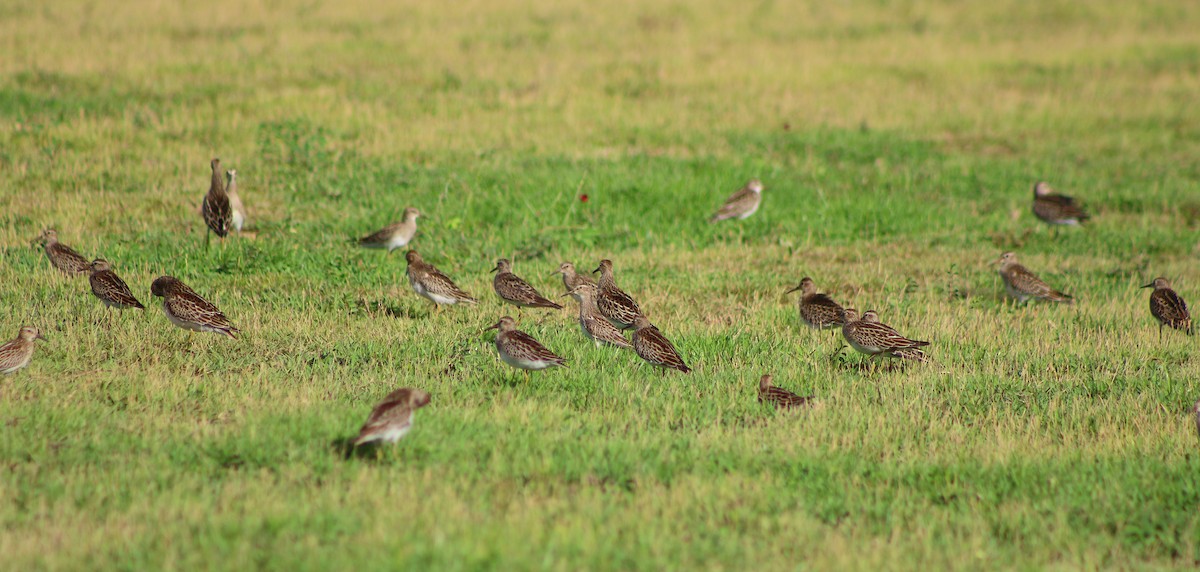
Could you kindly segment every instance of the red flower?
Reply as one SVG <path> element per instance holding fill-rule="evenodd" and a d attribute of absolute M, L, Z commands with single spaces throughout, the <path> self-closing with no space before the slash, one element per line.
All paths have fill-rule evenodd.
<path fill-rule="evenodd" d="M 579 198 L 581 202 L 586 203 L 588 200 L 588 195 L 586 194 L 581 194 Z"/>

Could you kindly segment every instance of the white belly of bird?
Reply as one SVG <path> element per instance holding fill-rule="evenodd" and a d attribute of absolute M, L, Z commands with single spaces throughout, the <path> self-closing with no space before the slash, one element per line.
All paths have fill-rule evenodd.
<path fill-rule="evenodd" d="M 752 208 L 743 214 L 737 217 L 739 220 L 743 220 L 753 215 L 758 209 L 761 202 L 755 204 Z"/>
<path fill-rule="evenodd" d="M 181 328 L 193 331 L 202 332 L 213 332 L 218 330 L 211 327 L 201 325 L 193 322 L 182 320 L 178 318 L 168 311 L 164 301 L 163 308 L 164 313 L 172 323 Z"/>
<path fill-rule="evenodd" d="M 1030 296 L 1017 290 L 1011 286 L 1009 282 L 1005 280 L 1005 288 L 1008 294 L 1019 302 L 1024 302 L 1030 298 Z"/>
<path fill-rule="evenodd" d="M 9 367 L 0 371 L 0 373 L 5 374 L 10 374 L 19 370 L 25 367 L 30 363 L 32 356 L 32 352 L 30 352 L 24 359 Z"/>
<path fill-rule="evenodd" d="M 397 428 L 390 428 L 380 433 L 378 438 L 375 440 L 387 443 L 394 443 L 408 434 L 411 428 L 411 424 L 406 426 Z"/>
<path fill-rule="evenodd" d="M 244 214 L 239 210 L 232 210 L 232 218 L 233 226 L 239 234 L 242 230 L 245 218 Z"/>
<path fill-rule="evenodd" d="M 458 300 L 454 298 L 429 292 L 419 281 L 413 280 L 410 276 L 410 283 L 416 293 L 421 296 L 437 304 L 443 304 L 452 305 L 456 304 Z"/>
<path fill-rule="evenodd" d="M 389 252 L 392 250 L 406 246 L 410 241 L 410 237 L 406 237 L 401 235 L 396 235 L 387 241 L 386 246 Z"/>
<path fill-rule="evenodd" d="M 528 370 L 543 370 L 557 364 L 553 362 L 542 360 L 531 360 L 518 358 L 509 354 L 502 349 L 498 348 L 498 352 L 502 360 L 507 364 L 516 368 Z"/>

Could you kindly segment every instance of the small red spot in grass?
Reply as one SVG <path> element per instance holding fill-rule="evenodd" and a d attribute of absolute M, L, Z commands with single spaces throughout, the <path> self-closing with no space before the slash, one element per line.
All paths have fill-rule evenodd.
<path fill-rule="evenodd" d="M 587 202 L 589 198 L 587 194 L 581 194 L 579 198 L 581 202 L 585 203 Z"/>

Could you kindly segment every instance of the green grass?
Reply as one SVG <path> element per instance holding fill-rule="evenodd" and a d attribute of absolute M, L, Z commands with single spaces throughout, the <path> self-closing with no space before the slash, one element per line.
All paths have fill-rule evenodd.
<path fill-rule="evenodd" d="M 221 0 L 199 9 L 164 3 L 0 3 L 0 249 L 0 336 L 32 323 L 47 333 L 30 368 L 0 380 L 0 551 L 13 569 L 663 569 L 1194 568 L 1200 559 L 1200 456 L 1188 409 L 1199 395 L 1195 339 L 1169 331 L 1160 344 L 1141 284 L 1167 275 L 1186 300 L 1200 300 L 1200 113 L 1194 104 L 1200 76 L 1200 6 L 1177 2 L 781 3 L 674 2 L 248 3 Z M 483 328 L 510 311 L 491 294 L 488 270 L 501 255 L 547 294 L 562 288 L 548 273 L 565 259 L 589 270 L 603 257 L 697 371 L 661 376 L 628 352 L 594 349 L 580 337 L 573 312 L 526 312 L 521 326 L 570 360 L 569 369 L 538 373 L 527 383 L 500 362 Z M 83 281 L 61 278 L 27 242 L 48 225 L 85 255 L 106 257 L 147 304 L 152 278 L 173 273 L 218 304 L 244 332 L 238 342 L 176 330 L 156 308 L 116 315 L 99 306 Z M 875 371 L 830 333 L 804 330 L 785 291 L 807 275 L 836 297 L 932 344 L 933 364 Z M 434 314 L 406 285 L 402 255 L 356 249 L 349 241 L 391 221 L 408 204 L 425 212 L 415 247 L 483 302 Z M 213 155 L 238 172 L 254 235 L 206 251 L 198 205 Z M 409 437 L 381 456 L 342 454 L 374 403 L 402 385 L 432 392 Z M 1009 306 L 992 263 L 1004 249 L 1080 301 L 1076 306 Z M 1039 178 L 1084 200 L 1096 219 L 1086 229 L 1047 230 L 1029 214 L 1030 187 Z M 714 226 L 704 222 L 724 197 L 751 176 L 766 181 L 765 205 L 751 220 Z M 769 371 L 783 387 L 819 397 L 810 412 L 782 415 L 755 403 L 756 380 Z"/>

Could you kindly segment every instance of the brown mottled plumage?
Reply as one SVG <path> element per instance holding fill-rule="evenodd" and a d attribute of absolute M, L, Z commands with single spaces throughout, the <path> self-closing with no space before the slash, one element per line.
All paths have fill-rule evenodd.
<path fill-rule="evenodd" d="M 655 366 L 670 369 L 674 369 L 686 373 L 691 371 L 670 341 L 643 315 L 639 314 L 634 321 L 633 327 L 632 344 L 635 351 L 642 359 Z"/>
<path fill-rule="evenodd" d="M 91 271 L 89 280 L 92 292 L 104 305 L 120 309 L 131 308 L 144 309 L 143 305 L 132 293 L 129 287 L 115 272 L 111 270 L 111 266 L 106 260 L 97 258 L 91 264 Z"/>
<path fill-rule="evenodd" d="M 36 327 L 26 326 L 20 329 L 16 338 L 0 346 L 0 374 L 11 374 L 25 367 L 30 363 L 34 350 L 34 340 L 38 339 L 45 340 Z"/>
<path fill-rule="evenodd" d="M 496 265 L 491 271 L 496 273 L 493 282 L 494 290 L 501 299 L 515 305 L 519 308 L 527 307 L 561 309 L 561 305 L 547 299 L 530 284 L 512 272 L 511 261 L 502 258 L 498 260 Z"/>
<path fill-rule="evenodd" d="M 1038 182 L 1034 185 L 1033 212 L 1037 218 L 1052 225 L 1077 225 L 1087 221 L 1090 217 L 1081 207 L 1077 205 L 1072 197 L 1058 194 L 1045 182 Z"/>
<path fill-rule="evenodd" d="M 599 265 L 593 272 L 601 273 L 598 282 L 600 293 L 597 304 L 602 316 L 621 329 L 628 329 L 633 327 L 635 319 L 642 314 L 638 304 L 626 293 L 618 287 L 614 279 L 612 262 L 607 259 L 601 261 Z"/>
<path fill-rule="evenodd" d="M 411 428 L 413 416 L 416 410 L 429 404 L 431 397 L 427 391 L 406 387 L 391 392 L 385 399 L 375 406 L 352 444 L 356 446 L 371 442 L 394 443 L 406 435 Z"/>
<path fill-rule="evenodd" d="M 800 319 L 808 326 L 815 329 L 823 329 L 843 325 L 843 308 L 835 301 L 827 295 L 816 291 L 815 283 L 808 276 L 801 280 L 799 285 L 784 294 L 790 293 L 798 290 L 803 293 L 798 304 Z"/>
<path fill-rule="evenodd" d="M 896 349 L 890 353 L 891 357 L 924 363 L 931 360 L 923 350 L 918 347 Z M 869 323 L 881 323 L 878 316 L 877 312 L 872 310 L 865 312 L 861 317 L 861 321 Z"/>
<path fill-rule="evenodd" d="M 395 222 L 374 233 L 359 240 L 359 245 L 368 248 L 387 249 L 389 253 L 393 250 L 407 245 L 415 235 L 417 228 L 417 220 L 421 214 L 417 208 L 408 207 L 404 210 L 401 222 Z"/>
<path fill-rule="evenodd" d="M 997 262 L 1000 264 L 999 273 L 1005 285 L 1007 293 L 1019 302 L 1025 303 L 1029 300 L 1034 299 L 1073 304 L 1073 297 L 1053 289 L 1018 262 L 1014 252 L 1004 252 Z"/>
<path fill-rule="evenodd" d="M 495 329 L 500 330 L 495 339 L 495 345 L 502 360 L 507 364 L 515 368 L 526 370 L 541 370 L 556 366 L 566 366 L 566 360 L 548 349 L 527 333 L 516 329 L 516 322 L 510 316 L 504 316 L 495 324 L 485 329 Z"/>
<path fill-rule="evenodd" d="M 778 409 L 791 409 L 809 405 L 814 396 L 801 396 L 787 390 L 777 387 L 773 385 L 773 377 L 769 374 L 765 374 L 760 378 L 758 396 L 759 403 L 771 402 Z"/>
<path fill-rule="evenodd" d="M 1164 325 L 1178 330 L 1185 331 L 1191 336 L 1193 332 L 1193 326 L 1189 310 L 1185 301 L 1173 290 L 1169 281 L 1163 277 L 1159 277 L 1141 288 L 1154 288 L 1149 301 L 1151 313 L 1160 325 L 1160 340 L 1162 335 L 1162 329 Z"/>
<path fill-rule="evenodd" d="M 87 259 L 74 250 L 58 241 L 57 232 L 53 229 L 44 229 L 37 240 L 43 244 L 45 253 L 52 266 L 64 273 L 71 276 L 77 276 L 90 270 L 90 264 Z"/>
<path fill-rule="evenodd" d="M 410 283 L 415 292 L 432 302 L 436 306 L 443 304 L 453 305 L 460 302 L 470 304 L 476 304 L 477 300 L 462 290 L 449 278 L 432 265 L 425 262 L 415 250 L 409 250 L 405 256 L 408 264 L 406 272 Z"/>
<path fill-rule="evenodd" d="M 873 357 L 881 355 L 887 357 L 897 357 L 896 352 L 930 345 L 930 342 L 912 340 L 905 337 L 889 326 L 880 322 L 875 318 L 861 319 L 855 309 L 848 307 L 845 311 L 845 322 L 842 328 L 843 336 L 855 350 Z"/>
<path fill-rule="evenodd" d="M 734 218 L 741 219 L 747 218 L 755 213 L 761 204 L 763 187 L 761 181 L 753 178 L 743 187 L 728 197 L 724 203 L 708 221 L 713 223 Z"/>
<path fill-rule="evenodd" d="M 217 307 L 200 296 L 184 283 L 172 276 L 160 276 L 151 284 L 151 291 L 154 296 L 163 297 L 163 311 L 171 322 L 181 328 L 194 331 L 219 333 L 233 339 L 237 339 L 238 328 L 234 327 L 227 318 Z"/>
<path fill-rule="evenodd" d="M 212 170 L 210 188 L 202 201 L 202 214 L 208 229 L 221 238 L 226 237 L 233 224 L 233 218 L 231 201 L 225 189 L 225 175 L 220 166 L 220 158 L 213 158 L 210 164 Z"/>
<path fill-rule="evenodd" d="M 623 348 L 632 348 L 632 344 L 625 338 L 621 332 L 600 314 L 596 300 L 599 295 L 598 285 L 587 283 L 581 283 L 568 293 L 580 303 L 579 322 L 584 334 L 599 347 L 602 343 Z"/>
<path fill-rule="evenodd" d="M 562 262 L 558 269 L 550 274 L 561 274 L 563 282 L 568 294 L 574 289 L 581 284 L 591 284 L 595 286 L 596 282 L 586 275 L 578 274 L 574 265 L 569 262 Z"/>

